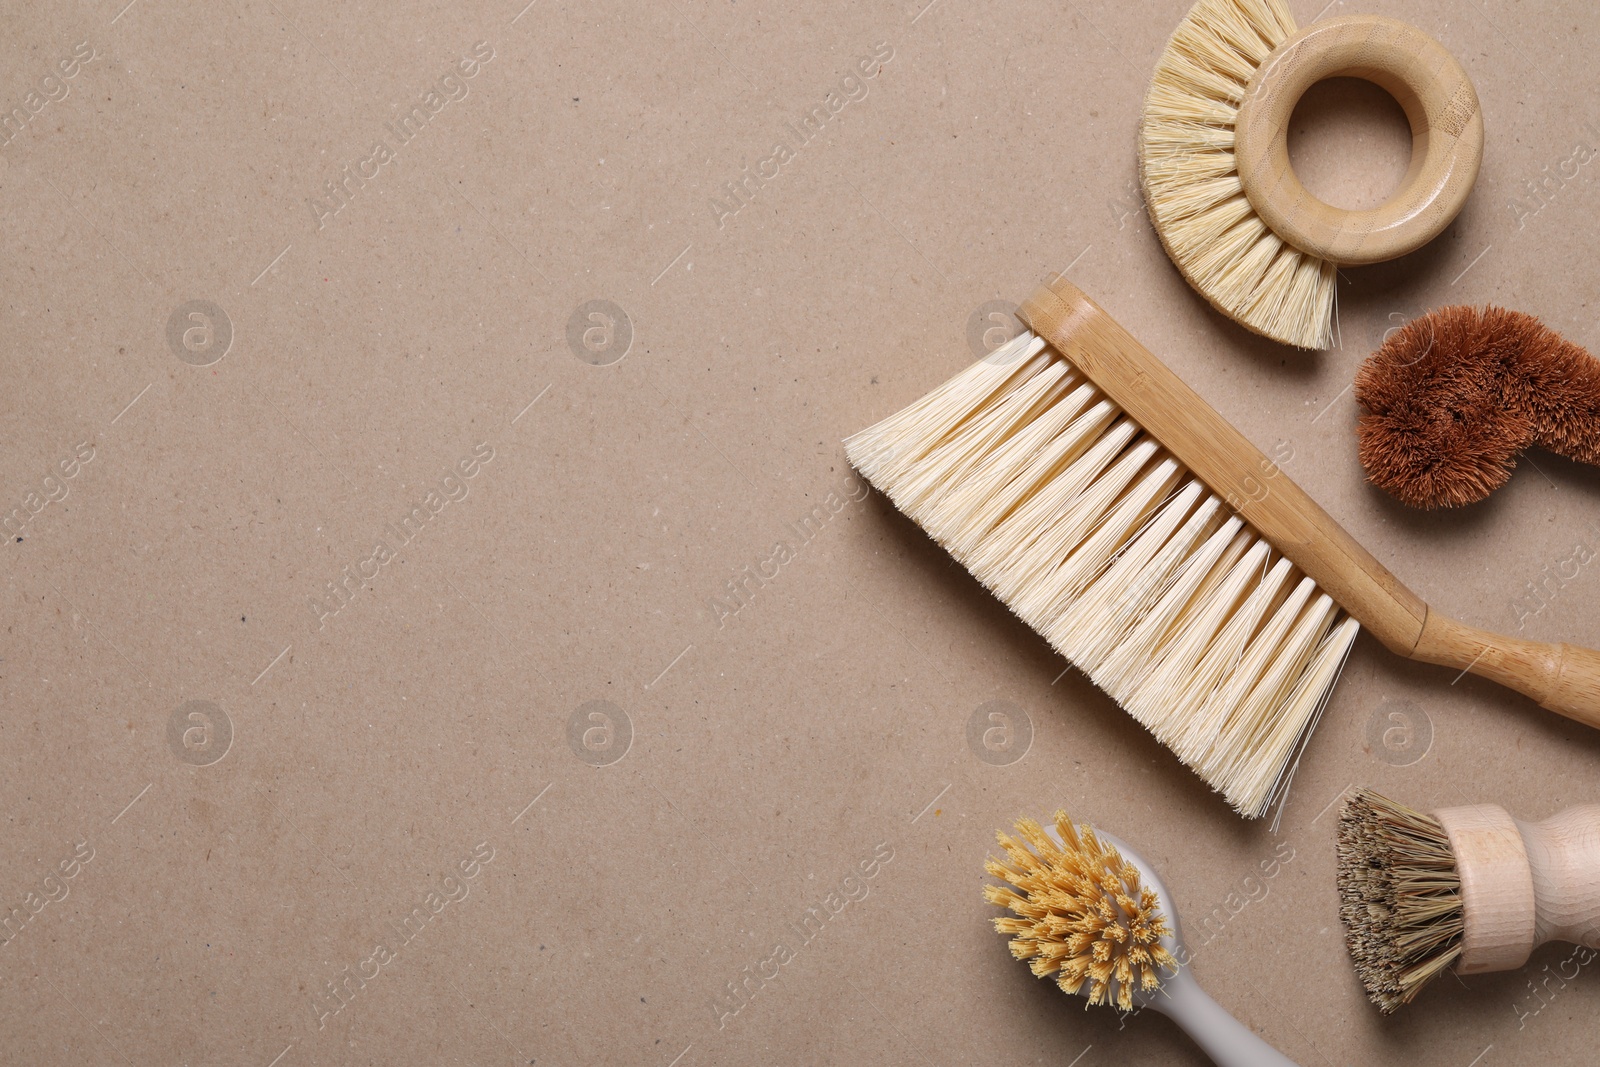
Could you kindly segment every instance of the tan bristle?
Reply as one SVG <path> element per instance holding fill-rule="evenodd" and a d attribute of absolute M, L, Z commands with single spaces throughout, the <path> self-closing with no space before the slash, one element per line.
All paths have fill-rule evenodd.
<path fill-rule="evenodd" d="M 1247 201 L 1233 159 L 1235 119 L 1248 81 L 1273 49 L 1297 30 L 1293 18 L 1281 0 L 1200 0 L 1175 30 L 1159 61 L 1146 97 L 1140 131 L 1140 167 L 1148 211 L 1170 257 L 1193 286 L 1223 313 L 1263 336 L 1305 348 L 1327 348 L 1332 342 L 1335 265 L 1296 249 L 1274 234 Z"/>
<path fill-rule="evenodd" d="M 844 442 L 851 463 L 1020 616 L 1248 817 L 1263 815 L 1286 785 L 1293 758 L 1308 736 L 1359 628 L 1332 600 L 1256 534 L 1072 365 L 1028 331 L 912 405 Z"/>
<path fill-rule="evenodd" d="M 1456 859 L 1439 821 L 1364 788 L 1344 803 L 1338 826 L 1338 880 L 1341 915 L 1352 960 L 1371 1000 L 1386 1015 L 1413 999 L 1420 990 L 1459 959 L 1465 922 Z"/>
<path fill-rule="evenodd" d="M 1088 823 L 1075 828 L 1065 813 L 1058 810 L 1053 821 L 1065 847 L 1059 847 L 1034 819 L 1019 819 L 1015 825 L 1019 838 L 996 832 L 1010 863 L 990 858 L 985 865 L 986 872 L 1010 884 L 985 886 L 985 899 L 1009 910 L 1016 916 L 995 918 L 996 931 L 1011 937 L 1010 949 L 1015 958 L 1029 961 L 1033 973 L 1040 978 L 1054 976 L 1060 989 L 1074 995 L 1086 986 L 1090 1004 L 1115 1002 L 1122 1011 L 1132 1010 L 1134 989 L 1151 993 L 1160 987 L 1160 969 L 1177 970 L 1177 961 L 1159 942 L 1171 933 L 1155 891 L 1141 884 L 1138 870 L 1112 846 L 1100 840 Z"/>

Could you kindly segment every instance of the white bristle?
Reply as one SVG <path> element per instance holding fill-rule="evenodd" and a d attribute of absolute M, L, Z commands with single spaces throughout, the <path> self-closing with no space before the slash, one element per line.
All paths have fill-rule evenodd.
<path fill-rule="evenodd" d="M 1197 550 L 1186 550 L 1177 564 L 1175 576 L 1161 598 L 1106 655 L 1099 668 L 1108 690 L 1128 690 L 1136 678 L 1147 675 L 1151 664 L 1178 630 L 1185 613 L 1193 605 L 1202 604 L 1208 599 L 1202 586 L 1209 590 L 1219 572 L 1224 574 L 1251 544 L 1250 535 L 1241 532 L 1244 523 L 1236 516 L 1230 516 L 1220 529 L 1212 533 Z"/>
<path fill-rule="evenodd" d="M 1146 97 L 1140 132 L 1140 166 L 1148 209 L 1167 252 L 1191 284 L 1222 311 L 1249 328 L 1268 337 L 1305 348 L 1326 348 L 1332 343 L 1335 265 L 1287 244 L 1273 232 L 1249 204 L 1239 179 L 1234 156 L 1234 127 L 1246 84 L 1274 48 L 1297 30 L 1283 0 L 1200 0 L 1175 30 L 1158 64 Z"/>
<path fill-rule="evenodd" d="M 845 441 L 850 462 L 1022 617 L 1247 816 L 1261 816 L 1287 785 L 1291 762 L 1309 734 L 1359 628 L 1355 623 L 1076 369 L 1026 331 L 995 354 L 959 374 L 916 403 Z"/>
<path fill-rule="evenodd" d="M 1096 390 L 1084 382 L 984 458 L 968 472 L 976 491 L 964 496 L 946 496 L 930 504 L 930 529 L 948 530 L 952 538 L 975 527 L 988 530 L 1008 512 L 1010 499 L 1007 490 L 1017 478 L 1022 477 L 1052 440 L 1059 439 L 1068 426 L 1093 404 Z M 1094 408 L 1098 417 L 1108 420 L 1114 412 L 1110 406 L 1102 402 Z"/>
<path fill-rule="evenodd" d="M 879 425 L 886 431 L 876 438 L 877 444 L 852 461 L 870 481 L 878 477 L 893 478 L 913 467 L 927 452 L 945 439 L 943 435 L 930 440 L 924 435 L 895 435 L 892 431 L 896 425 L 913 426 L 923 421 L 955 430 L 968 418 L 984 409 L 985 405 L 972 403 L 973 395 L 989 399 L 1002 394 L 1007 380 L 1037 368 L 1044 361 L 1035 359 L 1046 345 L 1041 339 L 1024 332 L 984 359 L 975 363 L 943 385 Z"/>
<path fill-rule="evenodd" d="M 1075 373 L 1058 361 L 1049 364 L 1006 394 L 1004 398 L 973 418 L 947 442 L 921 460 L 906 485 L 907 500 L 913 503 L 921 503 L 943 486 L 957 480 L 966 480 L 971 470 L 1051 404 L 1064 396 L 1068 387 L 1077 383 Z M 938 529 L 937 523 L 930 523 L 930 532 Z"/>
<path fill-rule="evenodd" d="M 1079 459 L 1038 487 L 1037 491 L 978 546 L 971 556 L 974 573 L 1012 606 L 1017 613 L 1037 629 L 1043 628 L 1037 612 L 1047 598 L 1037 590 L 1063 559 L 1085 537 L 1112 503 L 1159 447 L 1150 439 L 1142 439 L 1124 452 L 1127 442 L 1138 434 L 1137 425 L 1124 417 Z"/>
<path fill-rule="evenodd" d="M 1190 479 L 1138 536 L 1127 542 L 1102 580 L 1064 608 L 1051 634 L 1081 633 L 1078 661 L 1085 670 L 1101 670 L 1109 656 L 1130 636 L 1135 624 L 1144 618 L 1161 594 L 1166 591 L 1176 569 L 1220 519 L 1220 503 L 1213 496 L 1196 505 L 1204 491 L 1200 483 Z"/>

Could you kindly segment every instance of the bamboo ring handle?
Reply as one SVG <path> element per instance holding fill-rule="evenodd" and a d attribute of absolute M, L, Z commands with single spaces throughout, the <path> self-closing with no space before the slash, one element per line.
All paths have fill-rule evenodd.
<path fill-rule="evenodd" d="M 1442 45 L 1419 29 L 1388 17 L 1360 15 L 1334 18 L 1311 25 L 1281 43 L 1255 72 L 1247 87 L 1235 123 L 1235 153 L 1240 180 L 1250 205 L 1279 237 L 1304 252 L 1343 266 L 1387 261 L 1412 252 L 1439 234 L 1457 215 L 1470 192 L 1481 162 L 1484 134 L 1478 99 L 1466 72 Z M 1305 190 L 1289 163 L 1287 137 L 1291 115 L 1303 93 L 1318 81 L 1339 76 L 1357 77 L 1384 88 L 1403 107 L 1412 131 L 1411 163 L 1398 191 L 1385 203 L 1370 210 L 1342 210 L 1326 204 Z"/>

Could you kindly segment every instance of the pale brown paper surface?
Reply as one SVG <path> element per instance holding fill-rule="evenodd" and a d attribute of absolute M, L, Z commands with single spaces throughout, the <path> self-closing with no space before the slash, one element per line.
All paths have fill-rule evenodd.
<path fill-rule="evenodd" d="M 1594 346 L 1595 21 L 1586 7 L 1400 3 L 1381 9 L 1438 37 L 1470 71 L 1483 103 L 1489 143 L 1475 195 L 1443 237 L 1405 261 L 1346 272 L 1339 289 L 1342 348 L 1310 356 L 1253 337 L 1214 314 L 1169 264 L 1141 209 L 1133 147 L 1141 96 L 1180 4 L 571 5 L 100 1 L 5 5 L 0 65 L 0 190 L 5 342 L 0 511 L 24 518 L 1 549 L 0 904 L 16 917 L 0 950 L 0 1058 L 13 1063 L 644 1063 L 1202 1063 L 1167 1019 L 1084 1009 L 1010 959 L 979 894 L 995 828 L 1063 807 L 1135 844 L 1160 870 L 1189 929 L 1196 976 L 1221 1003 L 1300 1064 L 1587 1062 L 1600 980 L 1556 946 L 1516 973 L 1443 980 L 1395 1019 L 1379 1019 L 1354 981 L 1337 920 L 1332 835 L 1341 790 L 1368 784 L 1422 808 L 1488 799 L 1530 819 L 1597 798 L 1600 738 L 1486 682 L 1404 662 L 1360 639 L 1277 826 L 1245 822 L 847 468 L 839 440 L 912 401 L 972 359 L 997 308 L 1063 268 L 1437 608 L 1479 625 L 1600 647 L 1599 568 L 1570 561 L 1600 550 L 1600 477 L 1540 453 L 1485 505 L 1443 516 L 1412 513 L 1362 482 L 1349 381 L 1385 330 L 1438 303 L 1495 301 L 1535 314 L 1572 340 Z M 1338 88 L 1324 94 L 1320 137 L 1296 151 L 1312 187 L 1373 199 L 1405 166 L 1399 120 Z M 1013 733 L 984 737 L 999 700 Z"/>

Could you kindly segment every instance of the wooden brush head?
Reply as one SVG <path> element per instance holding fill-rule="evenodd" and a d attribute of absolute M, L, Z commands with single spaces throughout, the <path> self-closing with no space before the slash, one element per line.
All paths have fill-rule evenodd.
<path fill-rule="evenodd" d="M 1508 480 L 1520 453 L 1534 443 L 1580 461 L 1600 464 L 1600 362 L 1580 347 L 1567 342 L 1530 315 L 1497 307 L 1450 306 L 1428 313 L 1395 332 L 1362 366 L 1355 379 L 1356 398 L 1369 410 L 1359 422 L 1360 459 L 1372 481 L 1406 503 L 1420 508 L 1455 507 L 1479 501 Z"/>
<path fill-rule="evenodd" d="M 1364 788 L 1346 801 L 1340 815 L 1337 836 L 1340 913 L 1353 963 L 1371 1001 L 1385 1014 L 1394 1012 L 1461 957 L 1464 920 L 1460 880 L 1449 838 L 1438 820 Z"/>
<path fill-rule="evenodd" d="M 1058 846 L 1034 819 L 1021 819 L 1015 824 L 1019 838 L 997 831 L 997 839 L 1011 861 L 987 860 L 986 872 L 1011 884 L 985 886 L 985 899 L 1015 914 L 994 919 L 997 932 L 1012 936 L 1010 947 L 1015 958 L 1028 961 L 1036 977 L 1054 976 L 1061 990 L 1075 994 L 1088 985 L 1087 998 L 1093 1004 L 1114 1002 L 1122 1011 L 1132 1010 L 1134 989 L 1149 993 L 1160 987 L 1159 969 L 1177 970 L 1178 962 L 1159 941 L 1172 933 L 1155 890 L 1141 884 L 1140 871 L 1085 823 L 1075 829 L 1065 812 L 1057 811 L 1054 821 L 1063 846 Z"/>

